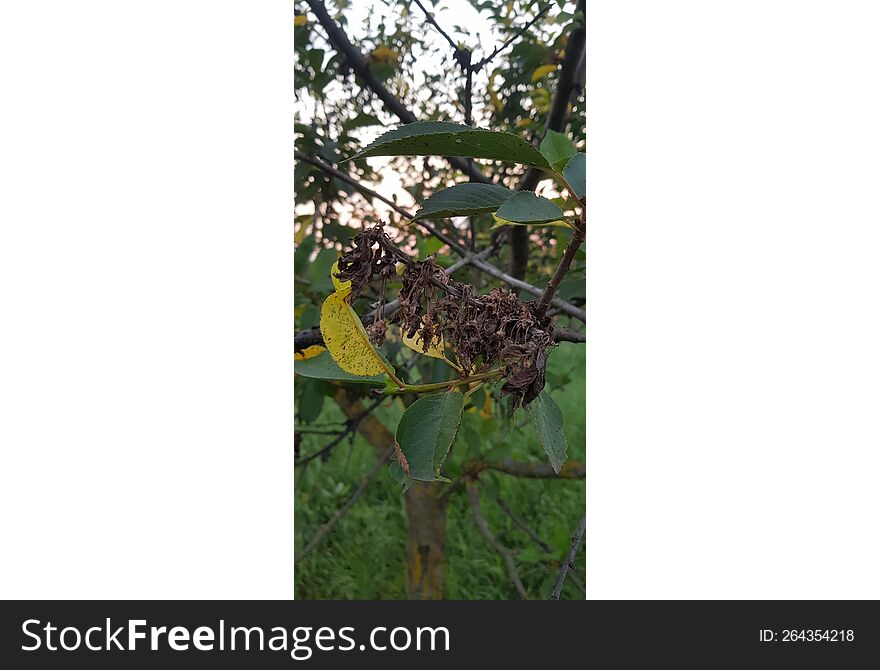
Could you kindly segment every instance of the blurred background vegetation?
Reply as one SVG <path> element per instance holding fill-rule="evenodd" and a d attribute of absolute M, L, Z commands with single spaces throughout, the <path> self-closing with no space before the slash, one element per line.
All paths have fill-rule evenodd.
<path fill-rule="evenodd" d="M 468 178 L 442 158 L 375 158 L 339 163 L 401 121 L 328 28 L 337 27 L 383 89 L 419 120 L 465 121 L 468 93 L 460 56 L 412 0 L 300 0 L 295 3 L 296 152 L 324 163 L 370 187 L 412 213 L 430 193 Z M 322 457 L 301 461 L 323 449 L 346 427 L 336 385 L 296 376 L 297 454 L 301 464 L 295 472 L 296 597 L 316 599 L 414 598 L 407 580 L 407 506 L 399 486 L 383 468 L 368 484 L 358 499 L 306 556 L 303 551 L 352 496 L 376 461 L 377 447 L 354 429 Z M 473 63 L 500 51 L 471 78 L 471 125 L 518 133 L 536 147 L 548 126 L 569 38 L 583 26 L 576 2 L 425 0 L 421 3 Z M 400 248 L 419 259 L 435 253 L 438 265 L 448 267 L 458 258 L 438 240 L 420 233 L 392 208 L 311 163 L 298 160 L 295 171 L 295 323 L 298 333 L 317 328 L 322 300 L 332 291 L 329 269 L 351 237 L 366 226 L 382 220 Z M 513 553 L 522 583 L 530 597 L 547 598 L 584 508 L 583 479 L 529 479 L 484 469 L 478 477 L 482 513 L 496 538 Z M 510 579 L 502 556 L 488 544 L 475 525 L 468 497 L 459 490 L 447 497 L 442 596 L 451 599 L 520 598 Z M 473 395 L 444 472 L 455 483 L 469 464 L 509 457 L 525 463 L 546 463 L 546 458 L 522 410 L 512 416 L 497 390 Z M 550 352 L 546 388 L 563 411 L 570 461 L 584 460 L 584 344 L 562 342 Z M 542 288 L 558 262 L 568 237 L 565 228 L 528 229 L 526 262 L 518 267 L 509 243 L 501 245 L 491 262 Z M 413 381 L 443 381 L 451 372 L 443 364 L 401 347 L 393 327 L 382 352 Z M 479 251 L 493 240 L 493 219 L 489 214 L 437 223 L 439 229 Z M 582 152 L 585 148 L 582 83 L 564 101 L 562 129 Z M 584 256 L 581 250 L 556 295 L 580 307 L 584 300 Z M 476 168 L 511 189 L 523 179 L 521 166 L 474 160 Z M 385 400 L 371 414 L 392 433 L 408 399 Z M 565 598 L 583 598 L 584 553 L 580 551 L 561 595 Z M 485 293 L 500 282 L 466 266 L 454 276 Z M 349 388 L 346 401 L 367 408 L 373 401 Z M 556 325 L 582 331 L 582 324 L 564 315 L 554 316 Z M 547 197 L 558 195 L 547 181 L 536 189 Z M 354 309 L 362 316 L 374 295 L 369 295 Z M 568 74 L 582 81 L 582 44 L 578 71 Z"/>

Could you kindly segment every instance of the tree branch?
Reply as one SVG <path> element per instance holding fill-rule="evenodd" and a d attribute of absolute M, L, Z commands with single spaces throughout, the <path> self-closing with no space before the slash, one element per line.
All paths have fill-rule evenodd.
<path fill-rule="evenodd" d="M 480 533 L 489 546 L 501 556 L 505 564 L 510 579 L 522 599 L 527 601 L 529 597 L 520 578 L 514 559 L 513 552 L 498 541 L 492 533 L 480 511 L 480 505 L 479 494 L 473 482 L 467 482 L 466 488 L 475 523 Z"/>
<path fill-rule="evenodd" d="M 567 106 L 572 96 L 578 89 L 581 64 L 584 59 L 585 31 L 583 24 L 575 25 L 569 36 L 565 49 L 565 54 L 559 72 L 559 80 L 545 123 L 544 134 L 550 129 L 561 133 L 567 124 L 568 114 Z M 529 229 L 525 227 L 515 227 L 511 234 L 511 257 L 510 274 L 519 278 L 525 276 L 528 260 L 528 245 Z M 535 168 L 529 168 L 523 175 L 517 186 L 517 190 L 535 190 L 539 182 L 546 175 Z M 583 15 L 585 8 L 585 0 L 578 0 L 577 9 Z"/>
<path fill-rule="evenodd" d="M 585 515 L 580 521 L 578 526 L 572 538 L 572 542 L 569 550 L 563 561 L 552 592 L 549 599 L 552 600 L 559 600 L 564 582 L 569 569 L 575 568 L 573 562 L 579 548 L 585 531 Z"/>
<path fill-rule="evenodd" d="M 574 331 L 564 328 L 554 330 L 553 335 L 554 341 L 557 342 L 586 343 L 586 333 Z"/>
<path fill-rule="evenodd" d="M 413 123 L 418 120 L 378 79 L 373 73 L 363 55 L 350 41 L 345 33 L 329 15 L 322 0 L 305 0 L 327 33 L 331 44 L 344 56 L 346 61 L 351 68 L 385 105 L 386 109 L 396 115 L 404 123 Z M 468 165 L 467 161 L 459 157 L 444 157 L 451 165 L 465 173 L 474 181 L 482 183 L 491 183 L 490 179 L 485 176 L 474 164 Z"/>
<path fill-rule="evenodd" d="M 502 281 L 515 288 L 523 290 L 537 296 L 542 296 L 544 291 L 522 280 L 505 273 L 499 269 L 492 265 L 483 261 L 477 257 L 471 257 L 471 264 L 482 271 Z M 559 308 L 563 312 L 578 319 L 582 322 L 586 322 L 586 312 L 565 301 L 554 297 L 549 303 Z"/>
<path fill-rule="evenodd" d="M 492 53 L 475 64 L 473 68 L 475 72 L 478 72 L 501 52 L 505 49 L 516 39 L 520 37 L 533 25 L 551 9 L 552 5 L 548 3 L 536 16 L 509 38 L 500 46 L 495 49 Z"/>
<path fill-rule="evenodd" d="M 440 34 L 444 37 L 454 50 L 459 50 L 456 44 L 452 39 L 442 28 L 419 0 L 414 0 L 425 15 L 429 23 L 433 25 Z"/>
<path fill-rule="evenodd" d="M 294 151 L 294 159 L 305 162 L 317 167 L 329 175 L 352 186 L 365 194 L 382 201 L 404 217 L 411 220 L 414 216 L 389 199 L 364 185 L 355 179 L 333 167 L 316 157 Z M 457 253 L 462 256 L 468 253 L 466 249 L 457 242 L 423 220 L 419 220 L 415 222 L 427 231 L 427 232 L 451 247 Z"/>
<path fill-rule="evenodd" d="M 577 227 L 573 229 L 571 237 L 565 249 L 561 260 L 550 280 L 536 303 L 536 314 L 540 317 L 546 312 L 547 308 L 552 301 L 554 294 L 565 275 L 568 271 L 574 256 L 584 239 L 584 234 L 580 228 Z"/>
<path fill-rule="evenodd" d="M 546 292 L 522 280 L 511 276 L 485 261 L 486 256 L 493 254 L 492 245 L 479 254 L 473 255 L 459 244 L 423 220 L 419 220 L 414 222 L 448 245 L 469 263 L 483 272 L 500 280 L 515 288 L 526 291 L 536 296 L 541 296 Z M 317 158 L 300 153 L 295 151 L 295 159 L 310 163 L 330 175 L 340 179 L 356 187 L 365 193 L 379 199 L 393 207 L 393 209 L 406 218 L 412 220 L 413 215 L 378 193 L 363 185 L 355 179 L 339 171 Z M 550 303 L 567 314 L 576 318 L 582 322 L 586 322 L 586 315 L 584 311 L 558 298 L 552 298 Z"/>
<path fill-rule="evenodd" d="M 528 525 L 517 516 L 513 512 L 507 504 L 499 497 L 495 497 L 494 501 L 511 520 L 511 521 L 532 539 L 532 540 L 543 552 L 548 554 L 552 553 L 551 547 L 544 542 Z"/>
<path fill-rule="evenodd" d="M 529 527 L 525 522 L 515 515 L 506 502 L 499 497 L 493 497 L 494 501 L 511 520 L 519 528 L 535 543 L 554 565 L 558 567 L 559 563 L 553 556 L 553 549 L 543 541 L 538 534 Z M 568 577 L 582 593 L 586 594 L 583 583 L 573 571 Z"/>
<path fill-rule="evenodd" d="M 361 421 L 365 418 L 383 402 L 384 398 L 380 398 L 364 409 L 358 414 L 353 417 L 349 418 L 344 429 L 332 440 L 324 447 L 318 451 L 301 458 L 294 463 L 295 468 L 306 464 L 317 458 L 329 453 L 332 449 L 357 429 Z"/>
<path fill-rule="evenodd" d="M 583 479 L 585 475 L 585 466 L 584 462 L 567 461 L 563 463 L 558 475 L 549 463 L 529 463 L 506 458 L 496 462 L 482 464 L 482 469 L 488 469 L 519 477 L 542 479 Z"/>

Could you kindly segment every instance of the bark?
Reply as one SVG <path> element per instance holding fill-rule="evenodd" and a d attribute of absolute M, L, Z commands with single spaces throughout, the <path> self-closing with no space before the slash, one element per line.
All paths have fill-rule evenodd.
<path fill-rule="evenodd" d="M 446 499 L 439 497 L 442 485 L 438 482 L 414 482 L 404 497 L 407 523 L 406 559 L 408 577 L 408 598 L 418 600 L 438 600 L 443 598 L 442 584 L 447 510 Z M 358 431 L 373 447 L 378 457 L 384 456 L 388 447 L 394 444 L 394 436 L 374 415 L 368 415 L 359 422 Z M 339 388 L 334 398 L 347 417 L 357 416 L 363 409 L 362 401 L 352 397 L 346 389 Z"/>
<path fill-rule="evenodd" d="M 545 130 L 563 131 L 568 123 L 568 104 L 581 88 L 585 58 L 585 29 L 583 25 L 572 29 L 565 48 L 565 54 L 560 70 L 559 82 L 545 124 Z M 526 273 L 529 255 L 529 227 L 515 226 L 511 233 L 511 248 L 510 275 L 522 279 Z M 530 168 L 524 174 L 517 186 L 517 190 L 534 190 L 544 175 L 538 170 Z M 577 9 L 581 12 L 585 12 L 585 0 L 578 0 Z"/>
<path fill-rule="evenodd" d="M 406 551 L 408 575 L 408 598 L 415 600 L 439 600 L 443 598 L 442 582 L 443 574 L 447 508 L 445 499 L 440 498 L 441 482 L 414 482 L 405 495 L 408 534 Z"/>

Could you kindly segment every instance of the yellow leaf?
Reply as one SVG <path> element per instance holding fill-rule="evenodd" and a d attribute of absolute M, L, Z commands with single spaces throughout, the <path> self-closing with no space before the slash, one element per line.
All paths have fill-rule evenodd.
<path fill-rule="evenodd" d="M 519 128 L 524 127 L 531 125 L 532 121 L 532 120 L 528 118 L 524 118 L 516 122 L 515 127 Z"/>
<path fill-rule="evenodd" d="M 546 88 L 539 86 L 533 91 L 528 94 L 533 100 L 540 101 L 549 101 L 550 96 Z"/>
<path fill-rule="evenodd" d="M 434 340 L 430 344 L 427 351 L 423 351 L 423 339 L 418 331 L 413 337 L 408 337 L 405 333 L 401 332 L 401 340 L 406 346 L 419 353 L 427 356 L 441 359 L 445 359 L 444 352 L 444 341 L 441 333 L 438 333 Z"/>
<path fill-rule="evenodd" d="M 373 63 L 393 64 L 397 62 L 398 56 L 397 52 L 383 45 L 380 45 L 371 52 L 368 57 Z"/>
<path fill-rule="evenodd" d="M 301 26 L 305 25 L 307 23 L 307 19 L 305 15 L 296 15 L 294 18 L 294 26 L 298 27 Z"/>
<path fill-rule="evenodd" d="M 491 395 L 486 391 L 484 386 L 484 395 L 485 399 L 483 408 L 480 412 L 480 418 L 487 419 L 491 417 Z"/>
<path fill-rule="evenodd" d="M 299 245 L 303 240 L 311 227 L 311 222 L 302 221 L 294 235 L 294 242 Z"/>
<path fill-rule="evenodd" d="M 543 65 L 539 67 L 532 73 L 531 80 L 532 82 L 536 82 L 551 72 L 555 71 L 558 65 L 554 64 L 550 64 L 548 65 Z"/>
<path fill-rule="evenodd" d="M 322 304 L 320 319 L 320 330 L 326 346 L 332 358 L 341 369 L 351 374 L 365 376 L 373 376 L 387 371 L 386 367 L 369 341 L 368 336 L 360 320 L 348 303 L 351 288 L 347 288 L 333 293 Z"/>
<path fill-rule="evenodd" d="M 325 351 L 325 347 L 318 345 L 312 345 L 299 352 L 295 352 L 294 359 L 298 361 L 306 360 L 315 356 Z"/>
<path fill-rule="evenodd" d="M 491 102 L 496 112 L 500 114 L 503 110 L 503 106 L 495 90 L 494 85 L 494 78 L 497 71 L 491 74 L 488 79 L 488 90 Z"/>
<path fill-rule="evenodd" d="M 338 260 L 333 263 L 331 267 L 330 274 L 331 280 L 336 291 L 350 290 L 351 286 L 351 281 L 341 281 L 335 276 L 338 271 Z"/>

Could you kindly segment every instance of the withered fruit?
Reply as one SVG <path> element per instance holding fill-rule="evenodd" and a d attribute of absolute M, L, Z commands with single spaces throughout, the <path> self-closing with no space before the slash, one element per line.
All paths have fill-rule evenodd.
<path fill-rule="evenodd" d="M 379 344 L 384 341 L 386 325 L 383 315 L 386 285 L 398 261 L 406 264 L 398 297 L 399 306 L 392 320 L 408 338 L 418 336 L 426 348 L 440 333 L 453 352 L 464 376 L 489 369 L 499 363 L 502 368 L 502 395 L 510 395 L 514 407 L 529 405 L 544 388 L 547 356 L 553 345 L 553 326 L 548 317 L 537 314 L 533 302 L 522 302 L 514 292 L 497 287 L 484 295 L 477 295 L 472 287 L 453 280 L 431 258 L 421 261 L 413 261 L 395 247 L 380 224 L 359 233 L 353 240 L 353 247 L 339 259 L 337 279 L 352 282 L 352 295 L 356 296 L 375 279 L 379 280 L 379 305 L 368 331 L 372 342 Z"/>

